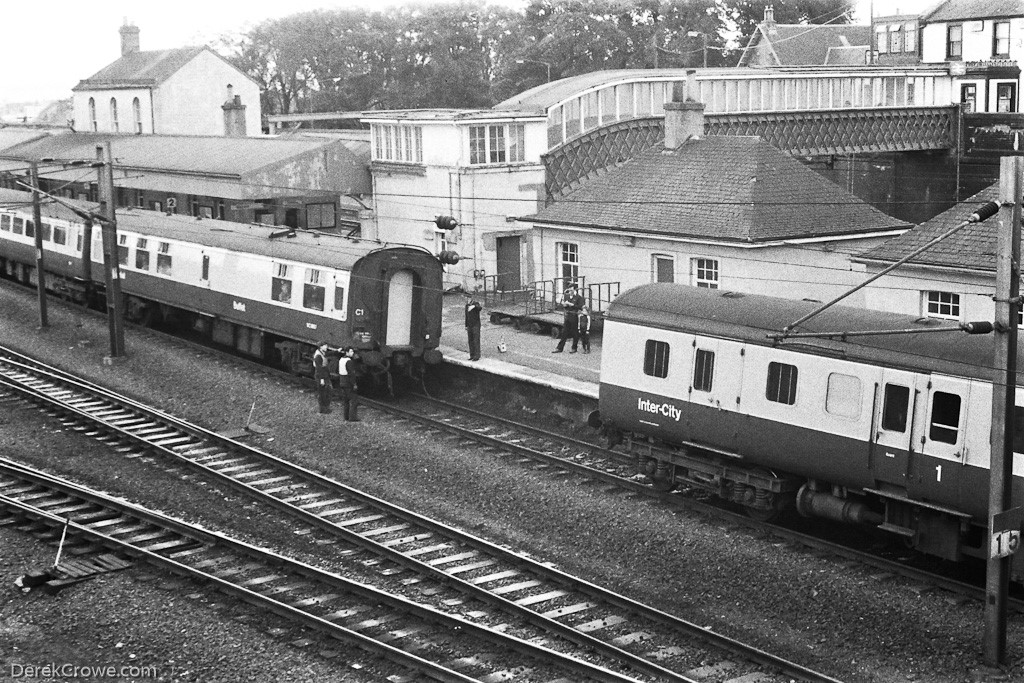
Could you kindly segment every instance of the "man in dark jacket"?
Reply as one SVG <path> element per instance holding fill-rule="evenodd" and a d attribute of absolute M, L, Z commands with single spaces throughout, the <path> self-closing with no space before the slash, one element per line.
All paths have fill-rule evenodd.
<path fill-rule="evenodd" d="M 328 363 L 327 354 L 328 344 L 324 341 L 320 341 L 313 356 L 313 368 L 314 378 L 317 384 L 317 391 L 319 410 L 320 414 L 327 414 L 332 412 L 330 407 L 331 399 L 331 392 L 332 388 Z"/>
<path fill-rule="evenodd" d="M 571 335 L 573 344 L 570 353 L 577 353 L 579 341 L 579 327 L 578 314 L 584 305 L 584 300 L 574 283 L 565 290 L 560 304 L 564 311 L 562 331 L 557 346 L 551 353 L 558 353 L 563 352 L 566 340 Z"/>

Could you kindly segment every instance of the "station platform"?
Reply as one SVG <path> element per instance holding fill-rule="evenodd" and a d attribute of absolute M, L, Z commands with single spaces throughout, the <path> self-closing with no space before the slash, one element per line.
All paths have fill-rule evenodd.
<path fill-rule="evenodd" d="M 469 361 L 468 342 L 465 326 L 465 305 L 467 298 L 463 293 L 447 293 L 444 297 L 443 325 L 440 349 L 446 362 L 567 392 L 590 398 L 597 399 L 601 353 L 601 337 L 597 334 L 591 333 L 591 354 L 584 354 L 581 346 L 578 353 L 570 353 L 572 341 L 568 340 L 562 353 L 552 353 L 558 342 L 548 334 L 515 329 L 509 324 L 497 324 L 490 321 L 487 307 L 481 311 L 481 360 Z M 503 343 L 506 349 L 504 353 L 497 348 Z"/>

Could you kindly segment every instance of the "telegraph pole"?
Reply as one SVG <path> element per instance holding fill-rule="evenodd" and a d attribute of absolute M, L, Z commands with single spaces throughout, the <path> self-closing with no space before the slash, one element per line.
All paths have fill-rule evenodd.
<path fill-rule="evenodd" d="M 1018 312 L 1020 308 L 1019 290 L 1022 195 L 1024 188 L 1024 157 L 1002 157 L 1000 166 L 999 217 L 995 306 L 995 324 L 989 506 L 990 551 L 986 569 L 986 586 L 984 648 L 984 660 L 987 665 L 997 667 L 1007 663 L 1007 610 L 1009 577 L 1013 552 L 1019 547 L 1021 535 L 1021 508 L 1011 509 L 1011 497 L 1017 346 Z"/>
<path fill-rule="evenodd" d="M 104 361 L 110 363 L 124 356 L 123 301 L 121 292 L 116 223 L 112 157 L 109 141 L 101 146 L 96 146 L 97 158 L 100 163 L 98 170 L 100 210 L 105 219 L 101 225 L 104 261 L 108 324 L 110 339 L 110 356 Z"/>
<path fill-rule="evenodd" d="M 41 204 L 39 190 L 39 182 L 38 162 L 30 161 L 30 180 L 32 187 L 32 199 L 33 219 L 35 230 L 36 268 L 39 311 L 39 329 L 48 329 L 47 301 L 46 296 L 45 283 L 46 279 L 44 263 L 44 256 L 41 211 Z"/>

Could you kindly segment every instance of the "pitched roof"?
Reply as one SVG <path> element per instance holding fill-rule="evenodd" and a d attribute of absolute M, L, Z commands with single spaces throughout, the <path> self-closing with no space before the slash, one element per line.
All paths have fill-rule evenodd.
<path fill-rule="evenodd" d="M 740 58 L 739 65 L 743 67 L 748 61 L 749 52 L 759 44 L 766 43 L 783 66 L 800 65 L 826 65 L 829 48 L 841 48 L 853 46 L 869 46 L 871 42 L 871 27 L 867 25 L 798 24 L 794 25 L 780 24 L 760 24 L 751 39 Z"/>
<path fill-rule="evenodd" d="M 76 91 L 116 87 L 146 87 L 160 84 L 179 70 L 200 53 L 210 48 L 203 46 L 195 46 L 155 51 L 143 51 L 133 52 L 121 57 L 91 76 L 79 82 L 72 90 Z"/>
<path fill-rule="evenodd" d="M 870 51 L 870 45 L 862 45 L 858 46 L 838 47 L 829 47 L 827 51 L 824 65 L 853 65 L 862 66 L 868 64 L 868 55 Z"/>
<path fill-rule="evenodd" d="M 675 150 L 653 149 L 581 184 L 581 186 L 526 220 L 545 223 L 745 243 L 755 243 L 789 239 L 852 235 L 905 229 L 911 226 L 887 215 L 850 194 L 786 154 L 755 137 L 722 137 L 689 140 Z"/>
<path fill-rule="evenodd" d="M 936 22 L 967 20 L 987 18 L 1018 17 L 1024 17 L 1024 0 L 947 0 L 922 16 L 922 20 L 929 23 Z"/>
<path fill-rule="evenodd" d="M 972 271 L 995 272 L 998 222 L 994 217 L 987 221 L 970 224 L 912 259 L 910 264 L 953 268 Z M 943 233 L 965 220 L 980 204 L 998 200 L 999 188 L 997 182 L 924 223 L 861 254 L 856 260 L 876 260 L 890 262 L 898 261 Z"/>

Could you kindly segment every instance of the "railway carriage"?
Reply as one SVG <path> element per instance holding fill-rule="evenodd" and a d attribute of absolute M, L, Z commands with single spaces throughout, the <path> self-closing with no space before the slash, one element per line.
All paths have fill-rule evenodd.
<path fill-rule="evenodd" d="M 117 260 L 128 319 L 141 322 L 175 322 L 244 354 L 277 363 L 294 371 L 309 372 L 309 356 L 317 341 L 325 340 L 334 347 L 355 347 L 364 367 L 384 382 L 397 373 L 416 374 L 426 364 L 440 363 L 442 268 L 437 258 L 419 247 L 394 246 L 338 236 L 132 209 L 118 213 Z M 85 303 L 101 298 L 104 274 L 102 235 L 98 226 L 90 228 L 66 207 L 47 203 L 41 222 L 48 288 Z M 0 190 L 0 273 L 32 285 L 36 280 L 34 230 L 27 193 Z"/>
<path fill-rule="evenodd" d="M 658 283 L 623 293 L 608 308 L 603 339 L 599 413 L 591 417 L 613 443 L 626 442 L 656 486 L 665 489 L 681 484 L 703 488 L 746 507 L 753 514 L 767 517 L 793 504 L 804 515 L 871 524 L 898 535 L 919 550 L 952 560 L 986 556 L 992 387 L 993 338 L 966 334 L 947 322 L 836 306 L 809 320 L 800 330 L 835 333 L 836 339 L 800 338 L 776 342 L 768 337 L 816 308 L 816 303 Z M 918 329 L 930 333 L 841 337 L 844 331 Z M 1024 495 L 1024 457 L 1014 461 L 1014 500 Z M 1016 415 L 1021 415 L 1024 393 L 1018 389 Z M 1024 439 L 1016 438 L 1016 449 L 1024 450 Z M 947 334 L 930 332 L 939 327 L 950 328 Z M 652 441 L 667 448 L 647 448 Z"/>

